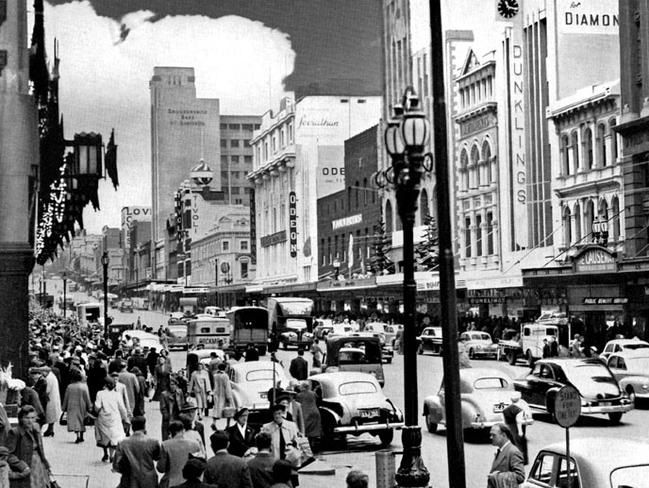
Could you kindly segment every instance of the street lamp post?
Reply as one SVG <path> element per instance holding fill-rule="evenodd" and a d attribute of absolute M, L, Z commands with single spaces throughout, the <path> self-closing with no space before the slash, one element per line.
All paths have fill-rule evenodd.
<path fill-rule="evenodd" d="M 63 281 L 63 316 L 64 320 L 66 318 L 67 300 L 67 274 L 64 270 L 62 277 Z"/>
<path fill-rule="evenodd" d="M 104 334 L 106 338 L 108 335 L 108 317 L 107 313 L 108 307 L 108 271 L 109 259 L 108 252 L 104 251 L 101 258 L 101 263 L 103 267 L 103 282 L 104 304 Z"/>
<path fill-rule="evenodd" d="M 424 153 L 430 130 L 426 117 L 419 107 L 419 100 L 411 86 L 405 90 L 401 105 L 394 106 L 394 119 L 389 121 L 385 130 L 385 147 L 391 158 L 392 163 L 389 169 L 376 174 L 375 180 L 378 186 L 384 187 L 389 184 L 394 187 L 399 215 L 402 222 L 403 232 L 403 266 L 404 328 L 403 333 L 404 351 L 404 403 L 405 425 L 402 430 L 403 458 L 395 476 L 398 487 L 428 487 L 430 476 L 421 456 L 421 432 L 418 422 L 417 350 L 415 317 L 416 311 L 416 283 L 414 275 L 414 252 L 413 231 L 422 175 L 433 170 L 430 157 Z"/>

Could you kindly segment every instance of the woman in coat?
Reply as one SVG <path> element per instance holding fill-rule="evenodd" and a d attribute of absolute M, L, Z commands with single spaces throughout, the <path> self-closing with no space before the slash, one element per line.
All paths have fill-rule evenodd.
<path fill-rule="evenodd" d="M 134 416 L 145 416 L 145 398 L 146 398 L 148 389 L 145 377 L 143 373 L 139 367 L 134 366 L 131 371 L 136 377 L 138 381 L 139 386 L 139 390 L 135 396 L 135 403 L 133 413 Z"/>
<path fill-rule="evenodd" d="M 192 372 L 188 388 L 189 392 L 193 393 L 195 398 L 196 398 L 198 411 L 198 419 L 202 421 L 202 416 L 207 413 L 207 395 L 211 392 L 209 376 L 203 363 L 199 362 L 198 365 L 198 369 Z"/>
<path fill-rule="evenodd" d="M 211 414 L 213 418 L 212 426 L 216 429 L 216 420 L 224 417 L 223 414 L 223 409 L 226 407 L 230 407 L 234 406 L 232 391 L 229 378 L 225 372 L 227 365 L 221 362 L 218 366 L 217 372 L 214 375 L 214 384 L 213 397 L 214 405 Z M 230 423 L 230 417 L 227 421 L 227 427 Z"/>
<path fill-rule="evenodd" d="M 12 429 L 9 433 L 7 443 L 7 447 L 10 453 L 10 459 L 15 460 L 17 459 L 26 463 L 30 469 L 30 477 L 18 480 L 13 480 L 11 487 L 22 488 L 49 488 L 49 481 L 50 467 L 44 453 L 42 438 L 38 424 L 36 422 L 37 415 L 34 408 L 30 406 L 23 406 L 18 413 L 18 426 Z"/>
<path fill-rule="evenodd" d="M 104 387 L 104 381 L 107 376 L 107 371 L 101 360 L 95 356 L 91 361 L 87 376 L 87 383 L 91 402 L 95 402 L 97 393 Z"/>
<path fill-rule="evenodd" d="M 122 422 L 129 424 L 129 419 L 128 414 L 121 394 L 115 390 L 115 380 L 108 376 L 105 380 L 105 385 L 104 389 L 98 392 L 94 407 L 97 415 L 95 423 L 95 434 L 97 445 L 103 449 L 104 454 L 101 460 L 105 462 L 109 460 L 109 450 L 111 458 L 118 443 L 125 438 L 124 426 Z"/>
<path fill-rule="evenodd" d="M 167 391 L 169 389 L 169 385 L 171 374 L 171 367 L 167 363 L 165 356 L 159 356 L 157 360 L 157 364 L 154 370 L 154 374 L 156 382 L 156 387 L 153 398 L 153 401 L 159 401 L 161 395 L 163 391 Z"/>
<path fill-rule="evenodd" d="M 45 410 L 45 423 L 49 425 L 43 436 L 54 436 L 54 424 L 59 421 L 62 412 L 61 407 L 61 399 L 59 389 L 59 383 L 53 371 L 48 367 L 44 367 L 45 379 L 47 385 L 46 390 L 48 401 Z"/>
<path fill-rule="evenodd" d="M 84 421 L 92 407 L 87 384 L 83 383 L 81 375 L 77 371 L 72 371 L 70 375 L 70 383 L 66 390 L 62 407 L 62 411 L 67 412 L 67 432 L 75 432 L 77 437 L 74 443 L 80 443 L 84 441 L 83 434 L 86 431 Z"/>

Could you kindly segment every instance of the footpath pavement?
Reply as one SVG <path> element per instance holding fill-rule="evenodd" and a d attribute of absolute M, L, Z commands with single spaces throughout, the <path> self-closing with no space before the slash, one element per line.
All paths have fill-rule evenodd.
<path fill-rule="evenodd" d="M 96 445 L 93 427 L 87 427 L 84 443 L 74 444 L 75 434 L 67 432 L 67 427 L 56 424 L 55 429 L 55 436 L 43 438 L 45 453 L 59 484 L 63 488 L 116 488 L 119 483 L 119 474 L 113 472 L 110 463 L 102 462 L 103 450 Z M 373 454 L 365 452 L 340 452 L 330 455 L 320 456 L 309 471 L 318 471 L 322 474 L 300 474 L 300 486 L 307 488 L 332 488 L 345 486 L 345 478 L 350 469 L 355 466 L 362 466 L 370 477 L 370 486 L 375 486 L 374 473 L 367 470 L 368 462 L 373 466 Z M 160 441 L 161 416 L 157 402 L 146 402 L 147 433 Z M 211 431 L 209 421 L 204 418 L 205 431 L 208 436 Z M 208 457 L 213 454 L 208 446 Z M 332 467 L 336 474 L 331 474 Z"/>

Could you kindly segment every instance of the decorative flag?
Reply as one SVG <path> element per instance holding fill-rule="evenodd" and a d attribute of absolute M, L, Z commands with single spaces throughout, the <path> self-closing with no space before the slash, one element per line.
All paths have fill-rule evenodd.
<path fill-rule="evenodd" d="M 115 189 L 116 191 L 119 185 L 117 166 L 117 146 L 114 141 L 114 129 L 113 129 L 108 143 L 106 149 L 105 158 L 104 156 L 106 173 L 111 180 Z"/>
<path fill-rule="evenodd" d="M 354 251 L 353 253 L 354 248 L 353 246 L 354 242 L 354 238 L 352 233 L 351 232 L 349 237 L 348 254 L 348 265 L 350 276 L 351 279 L 351 273 L 354 263 Z"/>

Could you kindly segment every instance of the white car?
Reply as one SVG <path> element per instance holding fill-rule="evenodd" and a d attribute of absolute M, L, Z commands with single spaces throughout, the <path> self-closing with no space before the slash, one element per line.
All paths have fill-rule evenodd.
<path fill-rule="evenodd" d="M 136 338 L 138 339 L 140 348 L 148 347 L 150 349 L 155 347 L 158 352 L 165 349 L 160 340 L 159 336 L 140 330 L 131 329 L 123 331 L 120 339 L 128 342 L 127 336 L 131 339 Z"/>
<path fill-rule="evenodd" d="M 470 359 L 474 359 L 478 357 L 490 357 L 497 358 L 498 352 L 498 348 L 497 344 L 494 344 L 490 334 L 485 332 L 477 331 L 470 331 L 461 333 L 459 339 L 463 344 Z"/>
<path fill-rule="evenodd" d="M 644 341 L 639 339 L 617 339 L 608 341 L 599 357 L 606 358 L 614 353 L 618 353 L 623 351 L 643 349 L 649 349 L 649 342 Z"/>
<path fill-rule="evenodd" d="M 266 410 L 270 405 L 267 396 L 268 391 L 273 387 L 273 378 L 275 378 L 275 384 L 281 380 L 281 388 L 287 388 L 291 378 L 280 363 L 274 363 L 270 361 L 251 361 L 231 365 L 228 373 L 230 378 L 235 406 L 236 408 L 247 407 L 253 410 Z"/>
<path fill-rule="evenodd" d="M 641 400 L 645 400 L 649 399 L 649 350 L 643 348 L 611 354 L 608 358 L 607 365 L 618 382 L 621 390 L 625 391 L 636 404 Z"/>

